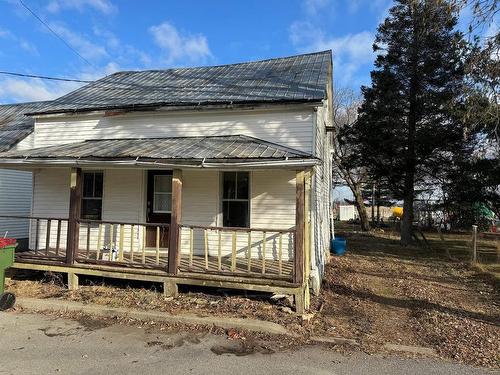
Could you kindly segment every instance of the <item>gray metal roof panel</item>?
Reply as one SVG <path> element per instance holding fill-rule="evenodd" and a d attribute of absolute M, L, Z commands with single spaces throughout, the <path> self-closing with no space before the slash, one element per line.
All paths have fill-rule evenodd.
<path fill-rule="evenodd" d="M 8 150 L 31 133 L 33 131 L 34 119 L 24 115 L 27 112 L 39 110 L 47 105 L 50 102 L 29 102 L 31 103 L 8 104 L 0 105 L 0 153 Z"/>
<path fill-rule="evenodd" d="M 291 148 L 248 136 L 240 135 L 232 136 L 183 137 L 161 138 L 109 139 L 91 140 L 75 143 L 25 150 L 12 150 L 0 154 L 0 158 L 10 159 L 38 158 L 51 159 L 134 159 L 138 158 L 160 160 L 223 160 L 246 159 L 264 159 L 268 160 L 281 159 L 301 159 L 314 158 L 310 154 Z"/>
<path fill-rule="evenodd" d="M 231 103 L 294 102 L 318 101 L 325 98 L 332 58 L 331 50 L 309 54 L 252 62 L 218 66 L 141 71 L 125 71 L 112 74 L 82 87 L 49 103 L 43 108 L 32 111 L 31 114 L 71 112 L 125 108 L 135 108 L 157 106 L 194 105 Z"/>

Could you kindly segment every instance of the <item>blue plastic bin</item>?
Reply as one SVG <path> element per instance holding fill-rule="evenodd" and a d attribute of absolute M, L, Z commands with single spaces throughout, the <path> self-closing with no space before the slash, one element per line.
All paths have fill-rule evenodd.
<path fill-rule="evenodd" d="M 346 239 L 342 237 L 335 237 L 337 238 L 331 240 L 331 245 L 332 253 L 336 255 L 341 255 L 345 254 L 346 250 Z"/>

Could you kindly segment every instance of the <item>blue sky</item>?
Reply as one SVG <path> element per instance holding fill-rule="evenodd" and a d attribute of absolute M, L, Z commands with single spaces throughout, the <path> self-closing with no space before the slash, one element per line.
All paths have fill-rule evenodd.
<path fill-rule="evenodd" d="M 82 59 L 52 34 L 16 0 L 0 0 L 0 70 L 24 73 L 92 80 L 118 70 L 154 69 L 183 66 L 216 65 L 269 58 L 327 49 L 334 49 L 334 77 L 338 84 L 358 89 L 360 85 L 369 83 L 369 75 L 374 57 L 371 48 L 377 25 L 386 16 L 391 0 L 232 0 L 165 1 L 111 0 L 24 0 L 24 2 L 81 55 Z M 61 95 L 77 87 L 75 83 L 53 82 L 0 75 L 0 103 L 50 99 Z"/>

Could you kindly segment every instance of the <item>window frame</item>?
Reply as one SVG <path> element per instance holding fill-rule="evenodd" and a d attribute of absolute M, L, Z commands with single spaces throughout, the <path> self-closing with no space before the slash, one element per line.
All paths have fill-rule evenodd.
<path fill-rule="evenodd" d="M 80 218 L 84 220 L 92 220 L 101 221 L 102 219 L 103 200 L 104 194 L 104 171 L 98 170 L 82 170 L 81 186 L 82 184 L 81 191 L 81 201 Z M 101 201 L 100 207 L 99 218 L 95 219 L 94 218 L 90 218 L 84 214 L 83 210 L 85 201 Z M 85 188 L 84 190 L 85 184 L 85 176 L 90 174 L 94 175 L 93 176 L 93 193 L 92 191 L 93 196 L 85 196 L 84 194 Z M 101 197 L 95 197 L 95 184 L 96 174 L 101 174 L 102 176 Z"/>
<path fill-rule="evenodd" d="M 222 171 L 220 174 L 220 218 L 222 227 L 228 227 L 224 225 L 224 202 L 247 202 L 248 206 L 246 220 L 247 226 L 237 227 L 238 228 L 250 228 L 251 224 L 251 198 L 252 194 L 251 189 L 252 173 L 249 171 L 239 171 L 230 170 L 226 171 Z M 248 198 L 244 199 L 240 198 L 224 198 L 224 179 L 225 173 L 236 173 L 236 176 L 239 173 L 246 173 L 248 176 Z M 238 178 L 236 177 L 235 194 L 237 194 L 238 188 Z"/>

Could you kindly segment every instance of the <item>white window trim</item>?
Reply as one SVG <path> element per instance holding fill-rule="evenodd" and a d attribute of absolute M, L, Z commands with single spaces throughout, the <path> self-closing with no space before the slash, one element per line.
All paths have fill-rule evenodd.
<path fill-rule="evenodd" d="M 252 171 L 232 170 L 225 171 L 219 171 L 219 195 L 218 193 L 219 200 L 219 205 L 218 203 L 219 208 L 218 221 L 218 225 L 222 227 L 224 226 L 224 222 L 223 201 L 239 201 L 248 202 L 248 228 L 251 228 L 252 224 L 251 218 L 252 218 L 251 214 L 252 206 L 252 184 L 253 178 Z M 224 172 L 244 172 L 248 173 L 249 178 L 248 185 L 248 199 L 241 199 L 233 198 L 235 199 L 227 198 L 223 198 L 224 188 Z"/>
<path fill-rule="evenodd" d="M 81 197 L 82 204 L 84 200 L 96 200 L 101 201 L 101 220 L 103 219 L 104 201 L 104 196 L 105 174 L 103 170 L 82 170 L 81 183 L 82 184 L 81 191 L 82 196 Z M 95 174 L 96 174 L 98 173 L 102 174 L 102 197 L 85 197 L 83 193 L 84 175 L 87 174 L 93 174 L 94 176 L 94 191 L 95 189 Z M 82 211 L 80 215 L 82 217 L 83 213 Z"/>

